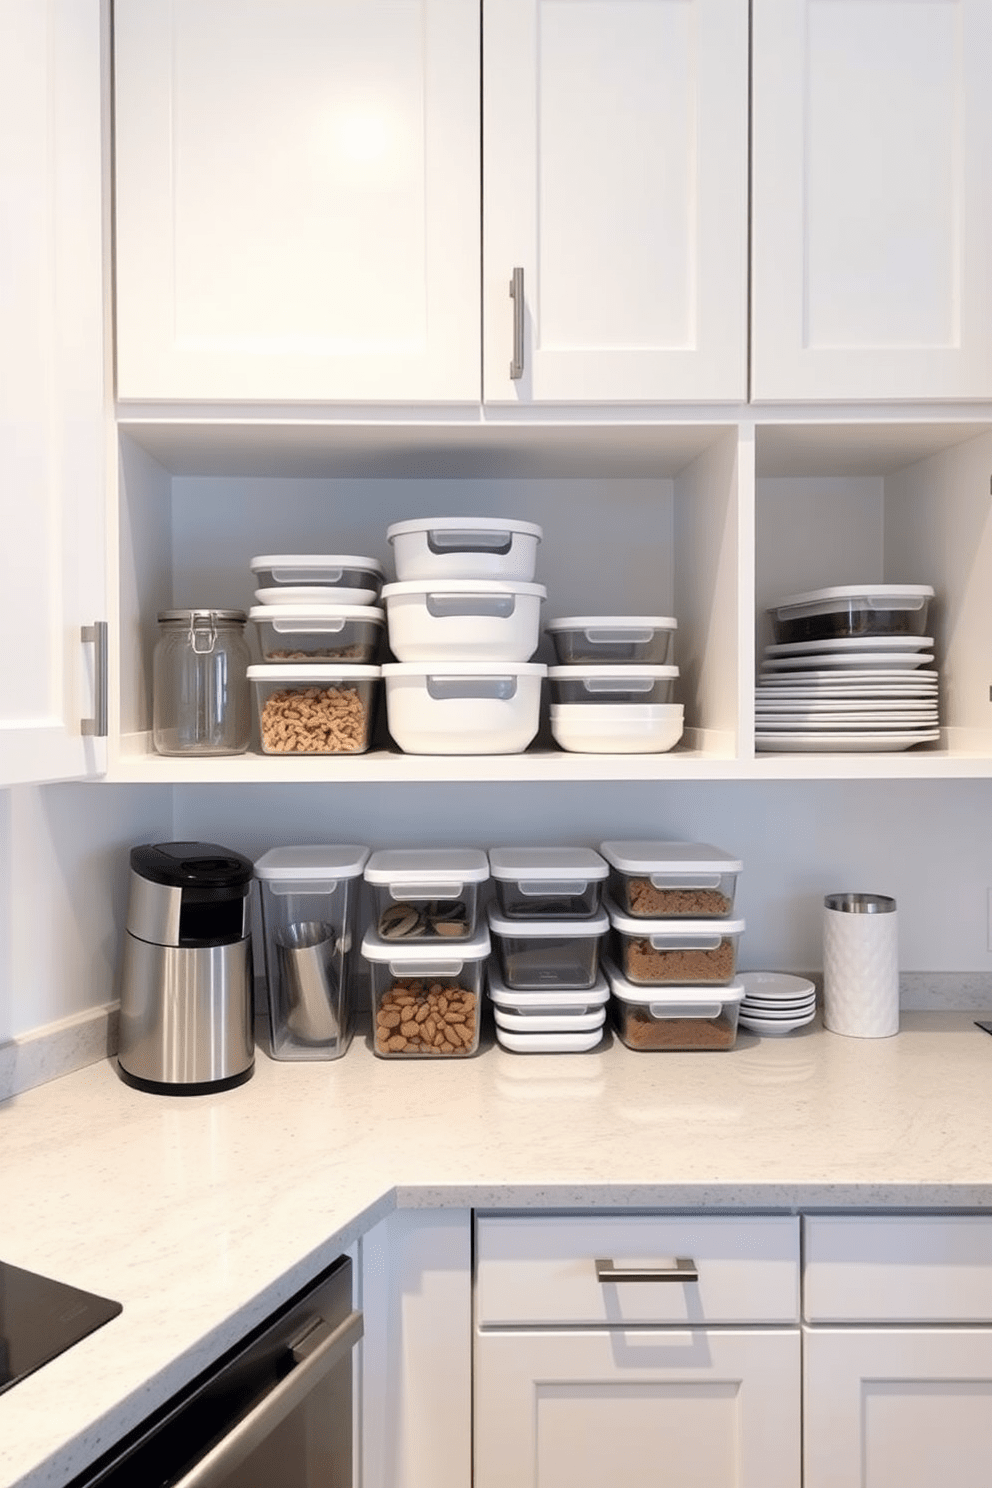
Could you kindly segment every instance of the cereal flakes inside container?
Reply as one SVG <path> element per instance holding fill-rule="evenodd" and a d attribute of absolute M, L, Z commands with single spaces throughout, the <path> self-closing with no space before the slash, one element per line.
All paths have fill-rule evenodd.
<path fill-rule="evenodd" d="M 378 666 L 342 666 L 297 664 L 260 664 L 247 668 L 256 698 L 261 749 L 267 755 L 315 755 L 362 753 L 369 747 L 374 718 L 374 708 L 381 671 Z"/>
<path fill-rule="evenodd" d="M 613 954 L 622 974 L 634 985 L 730 985 L 736 976 L 739 942 L 745 927 L 743 920 L 639 920 L 623 913 L 612 902 L 608 908 L 613 934 Z"/>
<path fill-rule="evenodd" d="M 742 862 L 727 851 L 709 844 L 677 841 L 619 840 L 600 843 L 600 851 L 610 867 L 609 890 L 617 908 L 626 914 L 639 919 L 724 917 L 733 913 L 738 877 L 743 868 Z"/>
<path fill-rule="evenodd" d="M 445 951 L 414 944 L 385 942 L 370 929 L 363 940 L 362 954 L 368 964 L 371 982 L 373 1051 L 382 1058 L 429 1058 L 466 1057 L 478 1050 L 486 965 L 490 950 L 489 934 L 483 929 L 471 941 Z"/>

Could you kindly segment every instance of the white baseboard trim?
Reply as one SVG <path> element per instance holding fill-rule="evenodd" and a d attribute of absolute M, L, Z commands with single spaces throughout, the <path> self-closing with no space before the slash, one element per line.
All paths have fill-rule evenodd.
<path fill-rule="evenodd" d="M 112 1055 L 117 1049 L 119 1004 L 115 1001 L 38 1028 L 0 1045 L 0 1102 Z"/>

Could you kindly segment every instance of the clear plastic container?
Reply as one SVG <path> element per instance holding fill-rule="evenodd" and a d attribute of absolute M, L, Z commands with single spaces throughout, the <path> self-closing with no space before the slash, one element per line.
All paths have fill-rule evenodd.
<path fill-rule="evenodd" d="M 316 598 L 324 597 L 324 601 L 354 605 L 375 603 L 384 578 L 384 567 L 377 559 L 363 556 L 330 554 L 280 554 L 258 556 L 251 560 L 250 566 L 258 588 L 267 593 L 262 603 L 288 603 L 293 596 L 306 602 L 307 595 L 300 595 L 299 591 L 317 590 Z"/>
<path fill-rule="evenodd" d="M 663 989 L 646 989 L 633 984 L 606 958 L 604 963 L 612 994 L 613 1019 L 619 1038 L 631 1049 L 646 1051 L 682 1051 L 727 1049 L 735 1044 L 744 989 L 738 981 L 724 987 L 673 986 Z"/>
<path fill-rule="evenodd" d="M 333 662 L 355 664 L 376 663 L 385 633 L 385 615 L 383 610 L 372 606 L 340 606 L 260 605 L 250 609 L 249 618 L 255 626 L 263 661 L 270 663 L 315 662 Z"/>
<path fill-rule="evenodd" d="M 646 664 L 667 665 L 672 663 L 677 622 L 674 617 L 646 616 L 581 616 L 560 618 L 549 622 L 545 628 L 554 646 L 557 662 L 563 665 L 586 664 Z"/>
<path fill-rule="evenodd" d="M 388 729 L 396 745 L 404 752 L 416 754 L 506 754 L 523 752 L 536 736 L 540 720 L 541 683 L 548 669 L 542 664 L 513 662 L 460 662 L 385 663 L 383 669 Z"/>
<path fill-rule="evenodd" d="M 266 755 L 320 755 L 361 753 L 367 750 L 370 742 L 381 669 L 377 666 L 313 664 L 260 664 L 248 667 L 248 677 L 255 691 L 261 748 Z"/>
<path fill-rule="evenodd" d="M 542 584 L 479 579 L 408 581 L 385 585 L 381 597 L 386 610 L 391 651 L 399 662 L 448 660 L 503 661 L 528 661 L 537 649 L 540 636 L 540 610 L 548 592 Z"/>
<path fill-rule="evenodd" d="M 776 643 L 792 643 L 848 637 L 883 636 L 924 636 L 927 632 L 930 603 L 935 594 L 930 585 L 879 585 L 869 586 L 838 586 L 791 595 L 776 602 L 768 610 Z"/>
<path fill-rule="evenodd" d="M 240 610 L 212 609 L 173 609 L 158 613 L 160 633 L 153 655 L 153 740 L 156 751 L 164 755 L 225 755 L 245 752 L 251 739 L 251 699 L 247 674 L 251 655 L 245 635 L 246 613 Z"/>
<path fill-rule="evenodd" d="M 551 703 L 561 705 L 584 704 L 625 704 L 655 705 L 672 703 L 679 672 L 676 666 L 653 666 L 645 664 L 626 666 L 550 666 L 548 670 Z"/>
<path fill-rule="evenodd" d="M 613 956 L 622 974 L 634 985 L 663 986 L 730 985 L 736 978 L 739 944 L 745 928 L 744 920 L 644 920 L 627 916 L 608 900 L 608 912 L 613 934 Z"/>
<path fill-rule="evenodd" d="M 362 942 L 362 954 L 368 964 L 371 982 L 373 1050 L 383 1058 L 458 1058 L 477 1053 L 487 964 L 490 953 L 490 937 L 483 927 L 469 942 L 425 944 L 383 940 L 370 929 Z"/>
<path fill-rule="evenodd" d="M 609 892 L 617 908 L 630 917 L 649 919 L 726 917 L 733 914 L 738 876 L 744 868 L 741 860 L 720 848 L 697 842 L 640 840 L 617 840 L 600 843 L 600 851 L 609 866 Z"/>
<path fill-rule="evenodd" d="M 488 977 L 488 994 L 495 1010 L 521 1020 L 556 1018 L 586 1018 L 593 1014 L 603 1014 L 610 995 L 609 985 L 601 967 L 592 986 L 588 989 L 540 990 L 519 991 L 507 987 L 494 957 L 490 963 Z"/>
<path fill-rule="evenodd" d="M 456 517 L 418 518 L 394 523 L 387 528 L 387 538 L 392 546 L 397 581 L 452 578 L 487 578 L 531 582 L 534 578 L 538 545 L 543 535 L 540 525 L 511 518 Z"/>
<path fill-rule="evenodd" d="M 537 921 L 511 920 L 490 909 L 489 928 L 502 979 L 507 987 L 514 990 L 552 990 L 591 989 L 595 984 L 599 969 L 600 947 L 609 928 L 609 921 L 605 912 L 587 920 L 549 920 Z"/>
<path fill-rule="evenodd" d="M 605 860 L 593 848 L 561 846 L 533 847 L 495 847 L 489 850 L 489 868 L 499 912 L 508 919 L 536 920 L 557 919 L 587 919 L 601 913 L 603 888 L 609 871 Z"/>
<path fill-rule="evenodd" d="M 472 848 L 404 848 L 373 851 L 363 873 L 371 902 L 371 925 L 377 936 L 388 943 L 411 941 L 431 943 L 472 940 L 477 930 L 480 887 L 489 879 L 488 859 L 484 850 Z"/>
<path fill-rule="evenodd" d="M 352 982 L 359 885 L 369 848 L 356 845 L 280 846 L 263 854 L 255 863 L 255 875 L 260 885 L 262 927 L 272 1056 L 284 1060 L 327 1060 L 343 1055 L 352 1037 L 354 1001 Z"/>

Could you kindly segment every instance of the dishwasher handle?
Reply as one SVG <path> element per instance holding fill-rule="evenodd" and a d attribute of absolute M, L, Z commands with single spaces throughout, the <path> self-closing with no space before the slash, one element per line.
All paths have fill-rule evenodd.
<path fill-rule="evenodd" d="M 296 1367 L 246 1415 L 175 1484 L 175 1488 L 211 1488 L 224 1480 L 301 1401 L 314 1385 L 348 1354 L 363 1334 L 363 1314 L 353 1310 L 341 1323 L 333 1327 L 323 1319 L 319 1319 L 289 1347 Z"/>

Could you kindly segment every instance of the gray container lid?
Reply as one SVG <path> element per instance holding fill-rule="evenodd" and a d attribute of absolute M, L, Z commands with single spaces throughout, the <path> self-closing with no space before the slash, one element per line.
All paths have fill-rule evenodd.
<path fill-rule="evenodd" d="M 600 851 L 608 863 L 623 873 L 645 875 L 655 872 L 672 873 L 726 873 L 743 871 L 743 863 L 724 849 L 704 843 L 656 840 L 619 840 L 601 842 Z"/>
<path fill-rule="evenodd" d="M 459 885 L 485 882 L 489 876 L 488 858 L 484 850 L 472 848 L 402 848 L 378 850 L 372 853 L 365 866 L 365 879 L 369 884 L 388 885 L 399 881 L 408 886 L 434 885 L 444 881 Z"/>
<path fill-rule="evenodd" d="M 368 847 L 349 844 L 333 845 L 298 845 L 273 848 L 262 855 L 254 864 L 255 875 L 259 880 L 315 882 L 331 879 L 355 878 L 361 875 L 370 852 Z"/>
<path fill-rule="evenodd" d="M 500 847 L 488 850 L 491 876 L 499 881 L 571 883 L 595 881 L 605 879 L 609 870 L 605 859 L 592 847 L 551 845 L 547 846 Z"/>
<path fill-rule="evenodd" d="M 491 908 L 488 913 L 488 925 L 492 934 L 511 939 L 552 939 L 595 938 L 603 935 L 610 929 L 610 920 L 605 910 L 590 919 L 549 918 L 544 920 L 512 919 L 500 915 Z"/>

